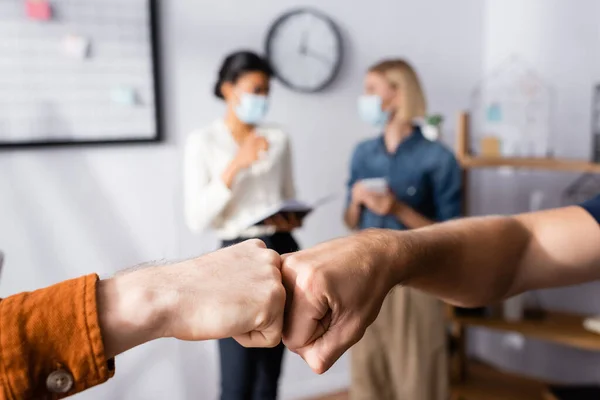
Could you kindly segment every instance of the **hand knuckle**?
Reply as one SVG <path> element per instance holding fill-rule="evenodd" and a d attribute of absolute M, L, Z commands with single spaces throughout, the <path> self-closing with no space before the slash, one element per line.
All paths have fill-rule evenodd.
<path fill-rule="evenodd" d="M 279 268 L 271 267 L 269 270 L 269 279 L 274 282 L 278 285 L 281 285 L 282 283 L 283 276 L 282 272 Z"/>
<path fill-rule="evenodd" d="M 280 263 L 281 257 L 276 251 L 272 250 L 268 249 L 270 250 L 265 251 L 265 260 L 268 265 L 272 266 L 277 265 Z"/>
<path fill-rule="evenodd" d="M 283 342 L 286 347 L 287 348 L 294 353 L 298 354 L 305 344 L 306 343 L 301 343 L 301 340 L 294 334 L 287 334 L 287 335 L 284 333 L 282 338 Z"/>
<path fill-rule="evenodd" d="M 270 305 L 280 305 L 285 303 L 285 299 L 286 295 L 285 289 L 279 280 L 278 282 L 273 282 L 270 286 L 267 293 L 267 300 Z"/>
<path fill-rule="evenodd" d="M 293 341 L 290 340 L 290 338 L 284 335 L 282 339 L 283 344 L 285 345 L 288 350 L 295 354 L 299 354 L 299 347 L 294 345 Z"/>
<path fill-rule="evenodd" d="M 304 269 L 303 278 L 301 284 L 304 290 L 315 291 L 323 290 L 326 285 L 326 280 L 321 270 L 309 266 Z"/>
<path fill-rule="evenodd" d="M 298 253 L 294 253 L 286 257 L 284 261 L 285 267 L 290 268 L 296 270 L 298 270 L 310 268 L 310 263 L 307 261 L 305 259 L 302 255 Z"/>
<path fill-rule="evenodd" d="M 255 322 L 255 326 L 259 328 L 261 328 L 267 326 L 270 321 L 271 317 L 270 315 L 270 311 L 266 309 L 263 309 L 256 314 Z"/>
<path fill-rule="evenodd" d="M 266 347 L 271 348 L 273 348 L 277 346 L 281 343 L 281 337 L 277 335 L 270 335 L 266 337 L 266 344 L 265 342 Z"/>
<path fill-rule="evenodd" d="M 279 315 L 282 315 L 285 304 L 285 298 L 286 294 L 281 282 L 273 282 L 270 284 L 266 285 L 265 289 L 262 291 L 262 295 L 259 301 L 262 305 L 261 310 L 257 313 L 255 322 L 257 327 L 263 327 L 268 326 L 276 320 Z"/>
<path fill-rule="evenodd" d="M 292 267 L 296 262 L 297 255 L 295 254 L 287 254 L 289 255 L 284 255 L 286 256 L 282 258 L 283 266 L 286 267 Z"/>
<path fill-rule="evenodd" d="M 252 246 L 260 248 L 266 248 L 266 244 L 261 240 L 259 239 L 250 239 L 245 243 L 247 243 Z"/>
<path fill-rule="evenodd" d="M 316 373 L 320 375 L 326 372 L 327 370 L 327 363 L 325 359 L 320 355 L 317 357 L 313 360 L 312 359 L 310 367 L 314 370 L 313 371 Z"/>
<path fill-rule="evenodd" d="M 316 374 L 321 375 L 325 373 L 327 369 L 326 368 L 325 363 L 322 361 L 318 361 L 313 369 Z"/>

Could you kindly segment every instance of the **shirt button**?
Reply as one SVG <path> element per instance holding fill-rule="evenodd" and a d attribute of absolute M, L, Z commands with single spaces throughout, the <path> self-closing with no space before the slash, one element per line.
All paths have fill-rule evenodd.
<path fill-rule="evenodd" d="M 407 193 L 409 196 L 413 196 L 415 195 L 417 191 L 415 187 L 412 186 L 407 189 Z"/>
<path fill-rule="evenodd" d="M 59 369 L 50 373 L 47 379 L 46 384 L 48 390 L 52 393 L 63 394 L 68 392 L 72 388 L 73 384 L 73 378 L 71 374 L 63 369 Z"/>

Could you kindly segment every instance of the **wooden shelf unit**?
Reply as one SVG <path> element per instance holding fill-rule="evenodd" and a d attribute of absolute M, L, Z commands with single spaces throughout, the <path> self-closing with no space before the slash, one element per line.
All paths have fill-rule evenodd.
<path fill-rule="evenodd" d="M 463 167 L 468 169 L 479 168 L 492 168 L 505 167 L 542 170 L 551 171 L 572 172 L 593 173 L 600 173 L 600 164 L 568 159 L 540 158 L 521 158 L 485 157 L 463 156 L 459 161 Z"/>
<path fill-rule="evenodd" d="M 552 171 L 592 173 L 600 173 L 600 163 L 594 163 L 586 161 L 569 159 L 547 158 L 532 158 L 528 157 L 524 158 L 513 157 L 509 158 L 501 157 L 489 157 L 475 156 L 471 154 L 470 149 L 469 115 L 463 112 L 459 114 L 457 134 L 457 139 L 456 156 L 461 165 L 465 170 L 479 168 L 491 168 L 506 167 Z"/>
<path fill-rule="evenodd" d="M 584 317 L 572 314 L 555 312 L 547 312 L 544 317 L 537 319 L 526 319 L 519 321 L 512 322 L 499 318 L 477 317 L 453 317 L 452 321 L 466 326 L 487 328 L 496 330 L 513 332 L 539 339 L 585 350 L 600 351 L 600 335 L 586 330 L 583 326 Z"/>
<path fill-rule="evenodd" d="M 451 400 L 556 400 L 547 388 L 546 384 L 537 380 L 523 377 L 516 374 L 506 373 L 481 363 L 475 361 L 469 364 L 469 371 L 468 378 L 463 382 L 456 382 L 451 385 Z"/>
<path fill-rule="evenodd" d="M 447 307 L 451 331 L 457 345 L 457 351 L 452 364 L 453 370 L 456 374 L 452 400 L 501 400 L 537 399 L 542 400 L 554 399 L 552 395 L 545 391 L 543 383 L 513 374 L 509 374 L 470 363 L 466 356 L 467 327 L 478 327 L 518 333 L 523 335 L 585 350 L 600 351 L 600 335 L 586 331 L 583 327 L 583 316 L 548 311 L 545 317 L 540 319 L 511 322 L 499 318 L 467 317 L 457 316 L 454 307 Z M 569 172 L 600 173 L 600 164 L 577 160 L 546 158 L 521 158 L 481 157 L 472 155 L 470 151 L 469 118 L 468 113 L 460 113 L 458 121 L 456 147 L 456 156 L 463 169 L 463 183 L 464 215 L 468 215 L 467 194 L 470 169 L 509 167 L 514 168 Z M 509 389 L 516 389 L 511 393 Z"/>

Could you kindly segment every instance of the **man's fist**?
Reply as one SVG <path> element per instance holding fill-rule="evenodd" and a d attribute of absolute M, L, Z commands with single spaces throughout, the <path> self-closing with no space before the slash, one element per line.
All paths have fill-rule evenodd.
<path fill-rule="evenodd" d="M 328 370 L 339 357 L 362 337 L 366 329 L 376 318 L 386 295 L 396 283 L 392 268 L 378 249 L 381 245 L 377 233 L 369 232 L 328 242 L 307 250 L 284 256 L 282 268 L 283 279 L 288 293 L 288 300 L 283 337 L 284 343 L 288 348 L 301 356 L 315 372 L 322 373 Z"/>
<path fill-rule="evenodd" d="M 255 239 L 220 250 L 171 268 L 167 268 L 164 272 L 169 274 L 173 295 L 177 297 L 177 302 L 173 306 L 169 323 L 169 336 L 187 340 L 214 339 L 232 337 L 245 347 L 273 347 L 280 343 L 286 294 L 281 282 L 280 257 L 275 251 L 268 250 L 263 242 Z M 163 286 L 167 277 L 162 277 Z"/>
<path fill-rule="evenodd" d="M 98 296 L 101 322 L 107 354 L 112 356 L 141 343 L 160 337 L 172 337 L 184 340 L 205 340 L 232 337 L 245 347 L 273 347 L 281 343 L 281 337 L 286 295 L 280 271 L 281 261 L 279 254 L 267 249 L 264 242 L 254 239 L 193 259 L 174 264 L 146 268 L 116 276 L 100 283 Z"/>

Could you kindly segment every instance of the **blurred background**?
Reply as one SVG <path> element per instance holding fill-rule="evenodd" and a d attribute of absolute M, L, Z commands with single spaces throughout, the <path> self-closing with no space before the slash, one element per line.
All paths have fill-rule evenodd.
<path fill-rule="evenodd" d="M 524 80 L 540 93 L 531 106 L 546 141 L 540 150 L 546 156 L 592 161 L 594 136 L 594 88 L 600 83 L 600 3 L 594 0 L 157 1 L 154 27 L 145 0 L 51 1 L 53 15 L 46 19 L 41 3 L 27 5 L 27 18 L 20 26 L 13 12 L 17 3 L 22 11 L 25 1 L 0 0 L 0 250 L 7 256 L 0 284 L 1 297 L 97 271 L 102 277 L 147 260 L 188 258 L 218 248 L 217 239 L 211 234 L 190 234 L 183 220 L 182 149 L 187 134 L 223 115 L 224 105 L 212 96 L 214 81 L 223 56 L 241 48 L 264 53 L 268 32 L 277 18 L 292 9 L 312 7 L 327 15 L 341 31 L 343 57 L 334 81 L 324 90 L 308 94 L 292 90 L 275 79 L 272 90 L 270 117 L 292 137 L 296 182 L 300 198 L 310 201 L 332 192 L 344 193 L 351 153 L 358 141 L 374 135 L 373 130 L 361 123 L 356 112 L 356 97 L 362 93 L 364 72 L 372 64 L 389 56 L 409 59 L 420 75 L 431 111 L 444 117 L 440 139 L 454 148 L 460 111 L 471 111 L 473 125 L 478 123 L 477 113 L 498 106 L 511 86 Z M 117 358 L 117 375 L 106 384 L 78 396 L 87 399 L 215 399 L 218 391 L 218 347 L 213 343 L 185 343 L 168 339 L 146 344 Z M 556 383 L 600 384 L 600 353 L 490 329 L 469 329 L 468 353 L 499 368 Z M 127 86 L 111 88 L 112 103 L 125 107 L 139 101 L 145 111 L 120 114 L 87 109 L 74 116 L 46 106 L 33 110 L 37 93 L 44 93 L 34 75 L 42 70 L 50 77 L 59 68 L 47 53 L 21 50 L 55 48 L 74 58 L 114 57 L 115 65 L 108 61 L 79 83 L 74 77 L 68 84 L 83 85 L 91 79 L 95 83 L 131 68 L 141 79 L 127 85 L 140 85 L 139 94 Z M 505 167 L 471 172 L 468 187 L 469 215 L 513 213 L 558 206 L 570 202 L 568 188 L 582 175 L 576 172 L 534 171 Z M 350 383 L 348 357 L 344 357 L 328 372 L 320 377 L 312 373 L 298 356 L 286 354 L 280 390 L 281 399 L 304 399 L 345 390 Z M 600 314 L 600 287 L 596 284 L 538 292 L 533 297 L 538 307 L 581 314 Z M 303 248 L 347 233 L 342 221 L 344 195 L 316 210 L 297 235 Z M 140 51 L 103 47 L 121 17 L 128 16 L 149 31 L 140 30 Z M 36 142 L 121 141 L 124 143 L 39 146 Z M 90 3 L 82 21 L 67 12 L 74 3 Z M 58 39 L 51 43 L 31 44 L 41 31 L 56 33 Z M 41 137 L 35 135 L 40 124 L 69 136 Z M 36 126 L 20 129 L 15 121 L 36 120 Z M 100 26 L 98 33 L 86 33 L 84 26 Z M 20 89 L 40 87 L 39 92 L 32 90 L 27 96 Z M 73 93 L 74 99 L 86 99 L 86 93 Z M 122 27 L 125 42 L 133 33 Z M 530 155 L 506 150 L 504 155 Z M 30 144 L 23 147 L 19 131 Z"/>

